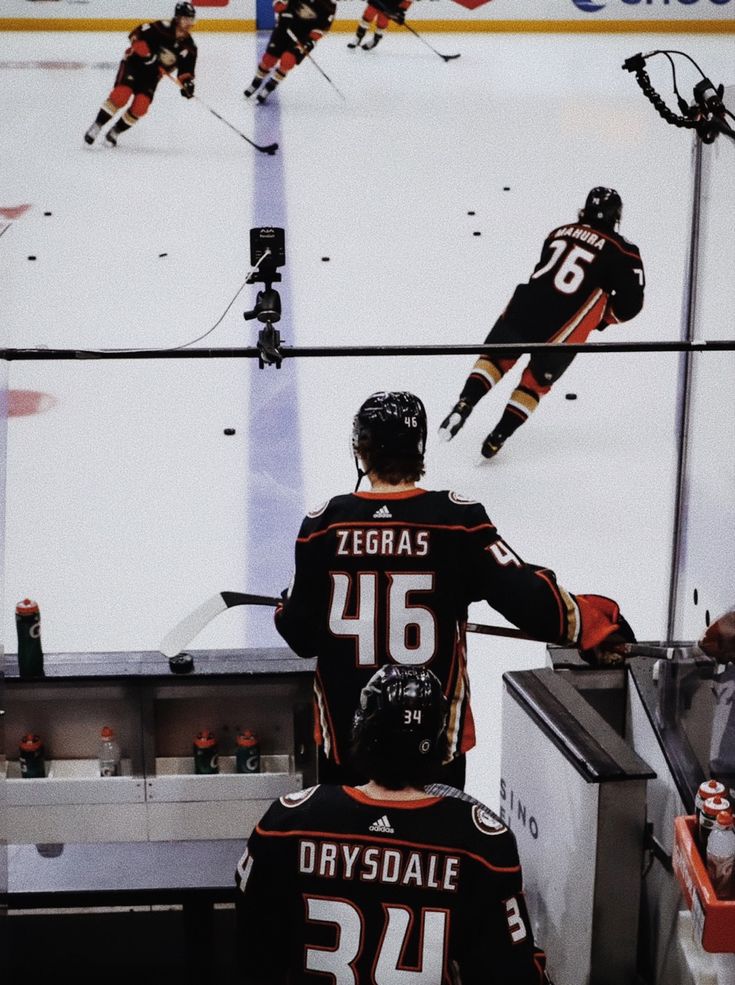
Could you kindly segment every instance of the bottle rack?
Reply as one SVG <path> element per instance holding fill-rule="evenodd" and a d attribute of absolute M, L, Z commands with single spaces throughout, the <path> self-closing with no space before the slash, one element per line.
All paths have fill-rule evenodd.
<path fill-rule="evenodd" d="M 36 680 L 20 680 L 13 654 L 6 659 L 7 711 L 4 728 L 8 747 L 6 795 L 7 838 L 10 843 L 206 840 L 244 837 L 275 798 L 314 782 L 315 758 L 311 732 L 311 662 L 298 659 L 286 649 L 249 651 L 195 651 L 195 671 L 183 677 L 170 673 L 166 659 L 159 653 L 69 654 L 45 655 L 45 676 Z M 45 778 L 21 777 L 15 738 L 28 730 L 40 735 L 46 748 Z M 254 728 L 262 741 L 260 773 L 239 775 L 235 770 L 235 737 L 240 726 Z M 213 728 L 219 739 L 219 774 L 195 775 L 192 743 L 195 733 L 203 727 Z M 101 726 L 112 726 L 122 751 L 122 776 L 100 777 L 97 753 Z"/>
<path fill-rule="evenodd" d="M 735 953 L 735 900 L 722 900 L 717 898 L 695 839 L 696 816 L 679 816 L 674 819 L 674 835 L 673 868 L 687 906 L 691 912 L 695 934 L 705 951 L 712 953 Z"/>

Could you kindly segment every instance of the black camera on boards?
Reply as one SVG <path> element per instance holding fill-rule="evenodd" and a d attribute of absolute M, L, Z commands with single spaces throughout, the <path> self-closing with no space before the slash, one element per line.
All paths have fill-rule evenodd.
<path fill-rule="evenodd" d="M 275 227 L 257 227 L 250 230 L 250 262 L 253 269 L 247 279 L 247 283 L 262 282 L 265 286 L 264 290 L 258 291 L 254 308 L 243 315 L 246 320 L 256 318 L 265 325 L 259 332 L 257 343 L 259 355 L 259 368 L 272 364 L 280 368 L 283 357 L 280 347 L 281 343 L 280 332 L 273 326 L 280 320 L 282 311 L 280 294 L 271 286 L 283 279 L 277 269 L 285 265 L 285 233 L 283 228 Z"/>

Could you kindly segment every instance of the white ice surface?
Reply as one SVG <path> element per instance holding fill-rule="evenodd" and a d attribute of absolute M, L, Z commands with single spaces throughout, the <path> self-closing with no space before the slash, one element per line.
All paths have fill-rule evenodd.
<path fill-rule="evenodd" d="M 547 231 L 574 218 L 590 186 L 613 185 L 625 201 L 622 232 L 641 247 L 648 283 L 644 313 L 598 339 L 678 339 L 688 219 L 691 139 L 661 120 L 620 64 L 632 52 L 677 47 L 692 54 L 714 80 L 728 80 L 731 41 L 726 37 L 428 36 L 435 48 L 463 56 L 447 65 L 410 35 L 391 32 L 376 52 L 347 51 L 345 34 L 325 38 L 313 55 L 346 96 L 344 102 L 308 62 L 297 68 L 270 105 L 256 110 L 240 94 L 252 75 L 258 41 L 253 36 L 201 35 L 197 91 L 202 100 L 259 143 L 280 142 L 275 159 L 256 154 L 202 105 L 186 101 L 163 79 L 149 115 L 115 149 L 85 147 L 81 137 L 110 88 L 125 39 L 103 34 L 6 34 L 0 64 L 2 206 L 32 205 L 0 238 L 2 344 L 15 347 L 165 347 L 182 345 L 210 330 L 242 284 L 249 265 L 249 228 L 270 223 L 286 227 L 283 337 L 295 345 L 480 343 L 518 282 L 528 277 Z M 47 651 L 155 650 L 168 628 L 221 589 L 276 594 L 291 578 L 293 540 L 304 510 L 355 482 L 348 444 L 351 417 L 363 398 L 376 389 L 412 388 L 425 399 L 430 423 L 427 486 L 450 487 L 482 500 L 503 536 L 525 559 L 550 566 L 569 590 L 612 595 L 642 639 L 657 639 L 665 630 L 673 508 L 677 359 L 676 355 L 582 355 L 492 464 L 475 467 L 480 442 L 499 417 L 518 372 L 481 403 L 461 434 L 448 446 L 434 439 L 437 426 L 457 396 L 473 357 L 304 360 L 278 371 L 237 360 L 13 362 L 10 390 L 46 393 L 43 411 L 9 419 L 4 634 L 6 650 L 16 650 L 12 602 L 29 595 L 40 602 Z M 470 758 L 470 789 L 495 805 L 499 771 L 500 674 L 505 670 L 543 664 L 544 646 L 471 638 L 470 661 L 480 746 Z M 279 644 L 266 622 L 240 609 L 224 613 L 192 644 L 202 648 Z M 204 346 L 252 345 L 256 330 L 241 314 L 253 305 L 255 288 L 247 286 Z M 501 622 L 484 604 L 470 614 L 476 621 Z M 653 79 L 667 92 L 670 78 L 652 67 Z M 39 67 L 39 63 L 76 63 L 81 67 Z"/>

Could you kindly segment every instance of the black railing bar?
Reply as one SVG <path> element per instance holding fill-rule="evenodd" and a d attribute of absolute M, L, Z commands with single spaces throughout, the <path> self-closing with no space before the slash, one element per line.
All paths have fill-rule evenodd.
<path fill-rule="evenodd" d="M 294 346 L 282 345 L 280 349 L 283 358 L 378 357 L 394 356 L 473 355 L 500 353 L 511 355 L 563 349 L 567 352 L 578 354 L 642 352 L 682 352 L 735 351 L 735 340 L 707 340 L 690 342 L 679 341 L 559 344 L 549 343 L 454 345 L 378 346 Z M 94 349 L 16 348 L 0 349 L 0 359 L 7 361 L 172 358 L 258 358 L 260 354 L 256 347 L 218 347 L 220 348 L 99 350 Z"/>

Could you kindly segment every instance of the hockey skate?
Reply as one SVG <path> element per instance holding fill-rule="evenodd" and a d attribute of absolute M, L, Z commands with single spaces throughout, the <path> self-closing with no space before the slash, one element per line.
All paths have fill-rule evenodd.
<path fill-rule="evenodd" d="M 84 135 L 84 140 L 88 145 L 92 145 L 99 134 L 101 129 L 100 125 L 95 122 L 89 128 Z"/>
<path fill-rule="evenodd" d="M 481 458 L 477 464 L 481 464 L 495 457 L 502 447 L 505 439 L 496 431 L 492 431 L 485 439 L 481 448 Z"/>
<path fill-rule="evenodd" d="M 472 410 L 472 405 L 460 399 L 454 406 L 448 415 L 441 424 L 438 433 L 440 439 L 448 442 L 460 431 Z"/>
<path fill-rule="evenodd" d="M 255 77 L 248 87 L 244 90 L 244 94 L 245 98 L 251 98 L 255 93 L 264 80 L 256 78 Z"/>
<path fill-rule="evenodd" d="M 108 145 L 112 147 L 117 147 L 117 141 L 118 135 L 113 126 L 105 135 L 105 140 Z"/>
<path fill-rule="evenodd" d="M 367 43 L 361 46 L 362 50 L 371 50 L 375 48 L 378 44 L 382 38 L 382 34 L 375 33 L 372 39 Z"/>
<path fill-rule="evenodd" d="M 350 49 L 355 49 L 360 47 L 361 42 L 364 37 L 366 32 L 364 28 L 358 27 L 356 30 L 356 35 L 352 41 L 348 42 L 347 47 Z"/>
<path fill-rule="evenodd" d="M 269 95 L 276 89 L 278 82 L 271 78 L 266 84 L 261 92 L 257 95 L 256 100 L 258 104 L 262 105 L 266 102 Z"/>

